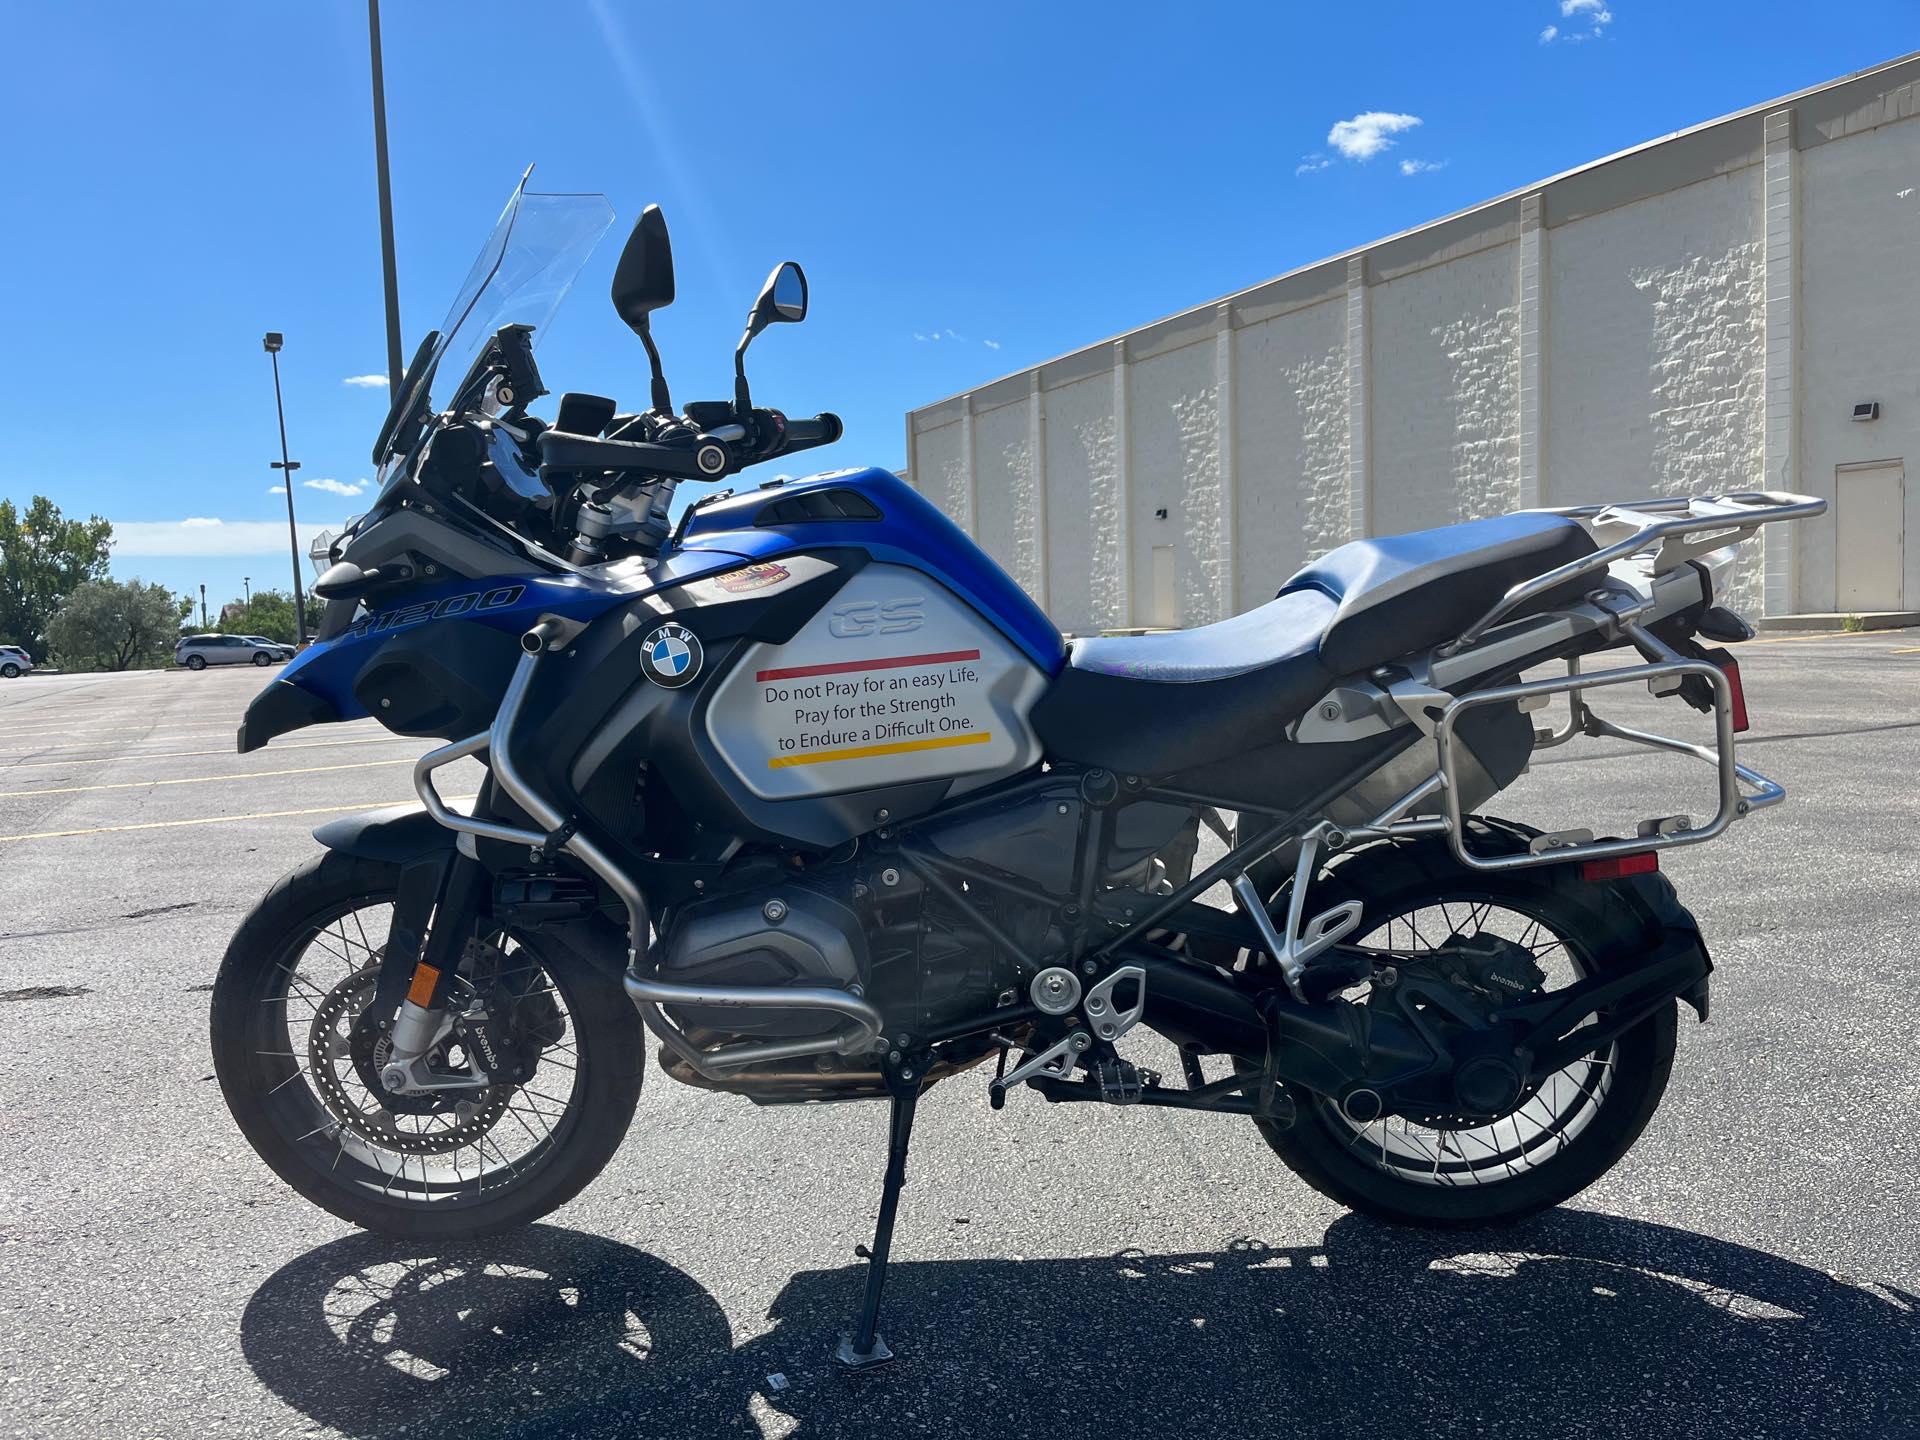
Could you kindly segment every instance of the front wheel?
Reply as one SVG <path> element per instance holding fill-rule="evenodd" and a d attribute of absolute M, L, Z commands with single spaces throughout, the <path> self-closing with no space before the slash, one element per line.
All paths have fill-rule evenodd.
<path fill-rule="evenodd" d="M 1292 1086 L 1293 1123 L 1256 1122 L 1282 1161 L 1315 1189 L 1350 1208 L 1396 1222 L 1429 1226 L 1458 1226 L 1509 1222 L 1562 1202 L 1600 1179 L 1638 1139 L 1662 1098 L 1676 1051 L 1676 1006 L 1665 1005 L 1606 1045 L 1529 1088 L 1510 1112 L 1496 1119 L 1435 1117 L 1417 1122 L 1394 1114 L 1359 1122 L 1328 1097 Z M 1482 935 L 1520 946 L 1547 977 L 1540 989 L 1548 993 L 1638 960 L 1648 945 L 1640 910 L 1613 884 L 1583 883 L 1574 864 L 1493 873 L 1464 870 L 1439 844 L 1379 845 L 1352 853 L 1312 897 L 1315 908 L 1358 898 L 1365 908 L 1356 943 L 1415 956 Z M 1664 888 L 1664 876 L 1646 880 Z"/>
<path fill-rule="evenodd" d="M 256 653 L 251 662 L 257 667 L 264 667 L 272 663 L 273 657 L 268 652 L 262 651 Z"/>
<path fill-rule="evenodd" d="M 573 1197 L 601 1171 L 625 1136 L 645 1069 L 638 1019 L 616 980 L 575 951 L 549 939 L 498 932 L 468 950 L 457 976 L 444 981 L 460 1019 L 430 1057 L 436 1072 L 470 1070 L 469 1039 L 497 1055 L 503 1044 L 522 1068 L 521 1080 L 411 1095 L 389 1093 L 382 1084 L 386 1039 L 377 1025 L 357 1023 L 372 1000 L 401 874 L 396 866 L 329 851 L 286 876 L 245 920 L 229 946 L 214 987 L 210 1026 L 215 1067 L 227 1105 L 255 1151 L 296 1191 L 344 1220 L 397 1238 L 443 1240 L 492 1233 L 533 1221 Z M 485 1011 L 486 1034 L 468 1036 L 468 1017 Z"/>

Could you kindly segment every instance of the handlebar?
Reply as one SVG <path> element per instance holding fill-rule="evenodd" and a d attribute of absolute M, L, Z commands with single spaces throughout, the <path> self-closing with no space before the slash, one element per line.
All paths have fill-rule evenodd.
<path fill-rule="evenodd" d="M 667 444 L 645 441 L 610 440 L 549 429 L 538 436 L 543 479 L 551 472 L 634 472 L 705 481 L 717 480 L 746 467 L 788 453 L 833 443 L 845 432 L 840 417 L 828 411 L 806 420 L 791 419 L 774 412 L 754 411 L 754 415 L 772 422 L 750 428 L 771 431 L 772 443 L 761 449 L 746 444 L 750 429 L 736 424 L 716 427 L 713 433 L 696 433 L 683 443 Z"/>
<path fill-rule="evenodd" d="M 784 424 L 787 443 L 782 450 L 792 450 L 830 444 L 838 440 L 845 431 L 840 416 L 831 412 L 824 412 L 808 420 L 788 418 Z"/>

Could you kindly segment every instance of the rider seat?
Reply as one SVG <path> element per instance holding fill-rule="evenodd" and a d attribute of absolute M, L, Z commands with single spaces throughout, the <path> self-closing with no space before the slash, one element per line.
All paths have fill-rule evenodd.
<path fill-rule="evenodd" d="M 1592 553 L 1595 545 L 1583 526 L 1557 515 L 1522 513 L 1342 545 L 1295 574 L 1273 601 L 1226 620 L 1189 630 L 1130 637 L 1097 637 L 1072 641 L 1065 665 L 1031 716 L 1050 757 L 1130 774 L 1164 777 L 1271 743 L 1339 678 L 1452 639 L 1486 612 L 1515 584 Z M 1564 592 L 1538 599 L 1535 608 L 1564 599 Z"/>

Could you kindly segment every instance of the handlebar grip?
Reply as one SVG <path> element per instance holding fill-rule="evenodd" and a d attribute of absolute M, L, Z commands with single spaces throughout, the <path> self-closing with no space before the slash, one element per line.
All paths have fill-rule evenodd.
<path fill-rule="evenodd" d="M 735 465 L 726 448 L 711 440 L 689 448 L 634 441 L 614 441 L 550 430 L 543 432 L 536 442 L 542 454 L 542 471 L 636 471 L 699 480 L 711 480 L 727 473 Z"/>
<path fill-rule="evenodd" d="M 788 418 L 785 423 L 786 436 L 790 446 L 814 446 L 834 443 L 844 434 L 844 426 L 839 416 L 831 412 L 824 412 L 808 420 Z"/>

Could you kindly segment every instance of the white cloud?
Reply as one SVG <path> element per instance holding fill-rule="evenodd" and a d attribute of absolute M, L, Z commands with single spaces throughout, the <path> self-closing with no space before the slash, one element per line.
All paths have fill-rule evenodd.
<path fill-rule="evenodd" d="M 1559 42 L 1577 44 L 1599 37 L 1614 16 L 1606 0 L 1559 0 L 1559 9 L 1562 20 L 1572 22 L 1584 22 L 1583 28 L 1564 28 L 1550 24 L 1540 32 L 1539 43 L 1545 45 Z"/>
<path fill-rule="evenodd" d="M 387 387 L 389 377 L 383 373 L 369 373 L 344 377 L 341 384 L 351 387 L 369 389 Z"/>
<path fill-rule="evenodd" d="M 351 482 L 344 482 L 330 478 L 318 478 L 302 481 L 303 487 L 343 497 L 350 497 L 362 494 L 367 487 L 364 479 Z"/>
<path fill-rule="evenodd" d="M 268 495 L 281 496 L 287 493 L 285 485 L 276 485 L 269 488 Z"/>
<path fill-rule="evenodd" d="M 1343 157 L 1364 162 L 1393 145 L 1392 135 L 1422 124 L 1420 117 L 1394 112 L 1369 111 L 1335 123 L 1328 132 L 1327 143 Z"/>
<path fill-rule="evenodd" d="M 212 517 L 190 517 L 177 521 L 115 522 L 111 547 L 116 557 L 195 557 L 286 556 L 289 538 L 285 521 L 227 521 Z M 326 526 L 302 523 L 300 549 L 304 555 L 313 536 Z"/>
<path fill-rule="evenodd" d="M 1319 151 L 1302 157 L 1300 163 L 1296 165 L 1294 174 L 1301 175 L 1316 172 L 1329 167 L 1333 163 L 1330 158 Z"/>
<path fill-rule="evenodd" d="M 1449 161 L 1445 160 L 1434 161 L 1410 158 L 1399 161 L 1399 171 L 1404 176 L 1410 176 L 1442 170 L 1448 165 Z"/>
<path fill-rule="evenodd" d="M 943 328 L 925 332 L 915 331 L 912 336 L 916 341 L 925 342 L 937 342 L 943 340 L 951 340 L 964 343 L 966 338 L 957 334 L 950 328 Z M 992 342 L 986 342 L 994 348 L 999 347 Z"/>
<path fill-rule="evenodd" d="M 1001 348 L 1000 342 L 988 339 L 981 342 L 988 348 L 996 351 Z"/>

